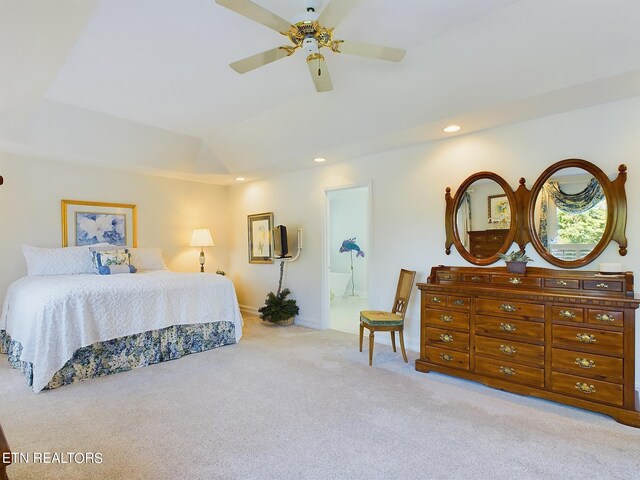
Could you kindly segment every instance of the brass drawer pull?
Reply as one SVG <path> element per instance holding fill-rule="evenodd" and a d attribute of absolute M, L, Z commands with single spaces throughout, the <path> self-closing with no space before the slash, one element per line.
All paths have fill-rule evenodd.
<path fill-rule="evenodd" d="M 514 369 L 512 368 L 501 366 L 499 368 L 500 373 L 506 376 L 512 376 L 516 373 Z"/>
<path fill-rule="evenodd" d="M 439 297 L 432 297 L 431 300 L 432 303 L 441 303 L 442 301 L 443 300 Z"/>
<path fill-rule="evenodd" d="M 453 342 L 454 340 L 453 336 L 447 333 L 443 333 L 445 334 L 440 334 L 439 338 L 444 342 L 447 343 Z"/>
<path fill-rule="evenodd" d="M 450 315 L 442 314 L 444 315 L 440 315 L 440 319 L 444 322 L 445 322 L 449 323 L 453 321 L 453 317 Z"/>
<path fill-rule="evenodd" d="M 478 276 L 475 276 L 471 277 L 471 280 L 475 282 L 481 281 L 482 279 L 482 278 Z"/>
<path fill-rule="evenodd" d="M 575 359 L 575 364 L 582 368 L 587 369 L 595 368 L 596 365 L 594 361 L 589 359 L 583 358 L 579 358 L 579 357 Z"/>
<path fill-rule="evenodd" d="M 575 312 L 574 312 L 570 310 L 560 310 L 559 314 L 561 317 L 570 318 L 575 318 L 576 316 Z"/>
<path fill-rule="evenodd" d="M 598 283 L 596 286 L 596 287 L 601 289 L 605 289 L 609 288 L 609 285 L 605 283 Z"/>
<path fill-rule="evenodd" d="M 557 282 L 556 280 L 556 285 L 559 286 L 567 286 L 567 282 L 562 280 L 558 280 Z"/>
<path fill-rule="evenodd" d="M 503 311 L 506 312 L 510 312 L 508 313 L 514 312 L 518 309 L 517 308 L 515 305 L 507 304 L 501 304 L 498 308 Z"/>
<path fill-rule="evenodd" d="M 609 315 L 610 314 L 597 314 L 595 318 L 599 321 L 611 322 L 615 321 L 615 318 L 613 314 Z"/>
<path fill-rule="evenodd" d="M 590 385 L 586 383 L 576 382 L 575 387 L 577 389 L 581 392 L 587 394 L 595 393 L 596 389 L 594 385 Z"/>
<path fill-rule="evenodd" d="M 512 324 L 508 323 L 500 323 L 500 325 L 499 327 L 501 331 L 506 332 L 515 332 L 516 330 L 516 326 Z"/>
<path fill-rule="evenodd" d="M 516 353 L 516 349 L 512 346 L 506 345 L 500 345 L 500 348 L 499 348 L 501 352 L 507 355 L 512 355 Z"/>
<path fill-rule="evenodd" d="M 594 335 L 590 335 L 585 333 L 577 333 L 576 338 L 582 343 L 586 343 L 588 344 L 595 343 L 597 339 Z"/>
<path fill-rule="evenodd" d="M 462 300 L 458 299 L 454 301 L 453 304 L 457 306 L 461 306 L 465 305 L 465 302 Z"/>
<path fill-rule="evenodd" d="M 441 276 L 443 278 L 441 279 L 447 280 L 451 280 L 453 278 L 452 275 L 446 274 L 445 274 Z"/>
<path fill-rule="evenodd" d="M 520 284 L 522 283 L 522 279 L 517 277 L 510 277 L 508 281 L 510 283 L 515 285 Z"/>
<path fill-rule="evenodd" d="M 440 357 L 443 361 L 447 361 L 449 362 L 453 360 L 453 356 L 452 356 L 448 354 L 441 353 L 440 356 Z"/>

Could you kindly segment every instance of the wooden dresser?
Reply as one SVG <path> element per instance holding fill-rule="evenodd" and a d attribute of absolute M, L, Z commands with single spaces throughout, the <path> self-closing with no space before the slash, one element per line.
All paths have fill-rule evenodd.
<path fill-rule="evenodd" d="M 478 381 L 487 385 L 516 393 L 535 396 L 607 414 L 624 424 L 640 427 L 640 406 L 635 388 L 635 313 L 640 301 L 634 298 L 632 273 L 613 276 L 584 271 L 564 271 L 529 267 L 525 275 L 509 274 L 504 267 L 488 268 L 434 266 L 426 283 L 418 283 L 421 294 L 421 352 L 415 368 L 423 372 L 434 371 Z"/>
<path fill-rule="evenodd" d="M 491 229 L 489 230 L 469 231 L 469 246 L 470 254 L 476 258 L 488 258 L 494 256 L 501 248 L 504 244 L 509 231 L 508 229 Z"/>

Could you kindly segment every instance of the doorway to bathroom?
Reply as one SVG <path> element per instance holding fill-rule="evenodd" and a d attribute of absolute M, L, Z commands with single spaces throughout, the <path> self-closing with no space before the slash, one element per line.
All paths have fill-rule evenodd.
<path fill-rule="evenodd" d="M 328 322 L 324 324 L 329 328 L 351 333 L 359 333 L 359 312 L 368 308 L 369 301 L 368 297 L 369 285 L 368 264 L 370 256 L 370 186 L 352 186 L 348 187 L 326 190 L 327 202 L 327 236 L 326 240 L 327 252 L 327 288 L 323 289 L 328 295 Z"/>

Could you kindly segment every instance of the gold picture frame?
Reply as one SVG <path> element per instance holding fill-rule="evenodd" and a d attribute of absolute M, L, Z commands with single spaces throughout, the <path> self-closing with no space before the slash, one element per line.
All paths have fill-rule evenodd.
<path fill-rule="evenodd" d="M 105 242 L 120 247 L 137 247 L 137 212 L 136 205 L 127 204 L 74 200 L 61 200 L 62 235 L 62 247 L 79 246 Z"/>
<path fill-rule="evenodd" d="M 488 218 L 495 222 L 501 220 L 506 222 L 510 222 L 511 213 L 510 212 L 510 206 L 509 201 L 506 194 L 500 194 L 488 196 L 487 200 L 488 206 Z"/>
<path fill-rule="evenodd" d="M 249 263 L 264 264 L 273 263 L 272 242 L 273 212 L 248 215 L 248 253 Z"/>

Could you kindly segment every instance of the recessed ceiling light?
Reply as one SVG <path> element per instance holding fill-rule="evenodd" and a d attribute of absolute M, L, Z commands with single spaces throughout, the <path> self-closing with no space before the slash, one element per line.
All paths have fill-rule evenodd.
<path fill-rule="evenodd" d="M 235 180 L 239 182 L 245 181 L 245 177 L 236 177 Z"/>
<path fill-rule="evenodd" d="M 318 157 L 313 160 L 318 163 L 322 163 L 326 161 L 326 159 L 321 157 Z"/>
<path fill-rule="evenodd" d="M 458 125 L 449 125 L 443 129 L 444 132 L 451 133 L 459 131 L 461 127 Z"/>

